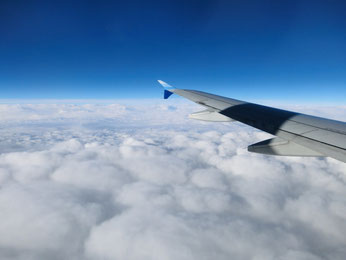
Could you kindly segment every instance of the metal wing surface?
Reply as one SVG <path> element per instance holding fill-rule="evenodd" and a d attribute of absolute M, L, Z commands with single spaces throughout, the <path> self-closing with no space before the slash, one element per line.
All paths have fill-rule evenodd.
<path fill-rule="evenodd" d="M 271 155 L 294 156 L 310 156 L 331 157 L 341 161 L 346 162 L 346 123 L 339 121 L 284 110 L 229 98 L 211 94 L 200 91 L 173 88 L 163 81 L 159 81 L 165 88 L 165 98 L 167 98 L 173 93 L 186 98 L 205 107 L 207 110 L 191 114 L 190 118 L 208 121 L 238 121 L 276 136 L 276 137 L 251 145 L 247 148 L 250 152 L 254 152 Z"/>

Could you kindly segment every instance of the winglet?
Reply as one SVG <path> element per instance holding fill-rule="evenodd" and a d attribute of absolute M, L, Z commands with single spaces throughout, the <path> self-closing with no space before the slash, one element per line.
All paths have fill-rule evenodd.
<path fill-rule="evenodd" d="M 164 99 L 168 99 L 173 93 L 174 87 L 171 86 L 165 82 L 161 80 L 158 80 L 158 81 L 164 88 Z"/>
<path fill-rule="evenodd" d="M 158 80 L 159 83 L 165 88 L 169 89 L 173 89 L 175 88 L 171 86 L 167 83 L 161 80 Z"/>

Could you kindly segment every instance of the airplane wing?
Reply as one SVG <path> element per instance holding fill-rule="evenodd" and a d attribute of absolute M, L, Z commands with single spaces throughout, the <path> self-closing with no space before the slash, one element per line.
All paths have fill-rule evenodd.
<path fill-rule="evenodd" d="M 284 110 L 228 98 L 199 91 L 174 88 L 159 79 L 159 83 L 165 88 L 164 93 L 165 100 L 174 93 L 190 100 L 205 107 L 203 111 L 191 114 L 190 118 L 208 121 L 226 122 L 233 121 L 238 121 L 276 136 L 275 137 L 249 146 L 247 151 L 271 155 L 294 156 L 307 156 L 330 157 L 346 163 L 346 123 L 339 121 Z"/>

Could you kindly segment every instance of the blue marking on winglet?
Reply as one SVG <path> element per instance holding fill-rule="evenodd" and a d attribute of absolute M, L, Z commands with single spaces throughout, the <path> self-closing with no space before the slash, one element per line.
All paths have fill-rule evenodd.
<path fill-rule="evenodd" d="M 174 92 L 171 92 L 165 89 L 164 92 L 164 99 L 168 99 L 173 93 Z"/>

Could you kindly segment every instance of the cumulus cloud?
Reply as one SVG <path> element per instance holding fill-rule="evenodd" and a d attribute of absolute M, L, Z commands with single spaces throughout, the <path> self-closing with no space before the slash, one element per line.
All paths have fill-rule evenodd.
<path fill-rule="evenodd" d="M 0 259 L 7 259 L 247 259 L 346 259 L 346 165 L 333 159 L 273 157 L 248 153 L 246 146 L 271 136 L 237 123 L 217 124 L 186 120 L 186 114 L 195 110 L 196 106 L 183 103 L 165 103 L 131 105 L 117 104 L 100 105 L 96 104 L 69 104 L 0 105 L 2 117 L 0 167 Z M 325 111 L 320 108 L 309 108 L 313 111 Z"/>

